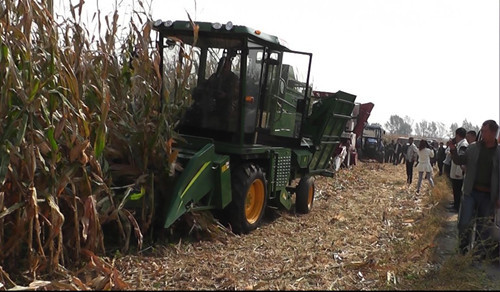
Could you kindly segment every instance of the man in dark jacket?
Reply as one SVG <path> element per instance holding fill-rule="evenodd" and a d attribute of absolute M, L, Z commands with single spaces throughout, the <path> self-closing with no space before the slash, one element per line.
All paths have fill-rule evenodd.
<path fill-rule="evenodd" d="M 398 165 L 399 164 L 401 160 L 402 150 L 402 143 L 398 140 L 395 145 L 394 148 L 394 154 L 393 163 L 394 165 Z"/>
<path fill-rule="evenodd" d="M 407 183 L 411 185 L 413 174 L 413 168 L 416 161 L 417 163 L 418 155 L 418 149 L 417 147 L 414 143 L 414 138 L 410 136 L 409 140 L 407 148 L 406 146 L 405 159 L 407 178 Z"/>
<path fill-rule="evenodd" d="M 482 135 L 482 139 L 476 143 L 469 145 L 464 155 L 459 155 L 455 144 L 451 142 L 448 143 L 454 164 L 465 165 L 466 169 L 462 189 L 463 193 L 458 221 L 459 241 L 459 248 L 461 253 L 464 254 L 469 250 L 473 224 L 474 220 L 476 223 L 476 251 L 484 258 L 492 255 L 498 258 L 498 242 L 488 240 L 490 236 L 486 223 L 490 222 L 496 209 L 500 208 L 499 183 L 499 165 L 500 149 L 496 137 L 498 129 L 498 124 L 493 120 L 487 120 L 482 125 L 481 131 Z"/>
<path fill-rule="evenodd" d="M 385 162 L 392 163 L 394 158 L 394 150 L 395 144 L 393 139 L 390 144 L 386 145 L 385 152 L 386 156 L 385 158 Z"/>
<path fill-rule="evenodd" d="M 439 176 L 441 176 L 443 172 L 443 167 L 444 163 L 443 163 L 446 157 L 446 152 L 445 154 L 446 149 L 444 147 L 444 143 L 440 141 L 439 146 L 437 152 L 437 163 L 439 172 Z"/>

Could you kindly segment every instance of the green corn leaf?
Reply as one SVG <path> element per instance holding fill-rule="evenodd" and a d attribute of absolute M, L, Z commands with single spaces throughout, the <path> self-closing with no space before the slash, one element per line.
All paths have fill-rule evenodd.
<path fill-rule="evenodd" d="M 96 157 L 99 158 L 103 152 L 105 146 L 106 138 L 106 133 L 105 126 L 106 125 L 102 124 L 98 127 L 96 138 L 96 140 L 94 146 Z"/>
<path fill-rule="evenodd" d="M 134 193 L 130 195 L 130 200 L 138 200 L 144 196 L 145 194 L 145 188 L 143 187 L 141 187 L 141 191 L 138 193 Z"/>
<path fill-rule="evenodd" d="M 58 151 L 58 147 L 57 142 L 55 139 L 54 134 L 55 129 L 54 126 L 51 125 L 48 129 L 47 132 L 47 136 L 49 140 L 49 142 L 53 151 L 56 152 Z"/>
<path fill-rule="evenodd" d="M 52 51 L 51 56 L 51 58 L 49 66 L 49 74 L 52 75 L 56 72 L 55 59 L 55 53 L 56 52 Z"/>
<path fill-rule="evenodd" d="M 15 145 L 20 145 L 25 135 L 26 130 L 28 122 L 28 114 L 25 112 L 22 117 L 21 125 L 18 128 L 17 136 L 16 138 Z"/>
<path fill-rule="evenodd" d="M 9 141 L 14 144 L 17 141 L 20 134 L 18 133 L 20 125 L 18 120 L 22 112 L 17 109 L 17 107 L 12 107 L 9 114 L 8 119 L 8 124 L 6 128 L 5 127 L 4 132 L 1 138 L 2 141 Z M 27 116 L 23 116 L 21 121 L 24 125 L 24 120 L 27 119 Z M 19 145 L 19 141 L 16 145 L 17 146 Z M 21 134 L 24 136 L 24 133 Z"/>
<path fill-rule="evenodd" d="M 8 58 L 8 52 L 9 54 L 8 47 L 6 45 L 2 45 L 1 50 L 0 61 L 7 60 Z"/>
<path fill-rule="evenodd" d="M 8 167 L 10 163 L 10 159 L 8 151 L 1 151 L 0 160 L 0 184 L 3 185 L 5 181 L 7 173 L 8 173 Z"/>
<path fill-rule="evenodd" d="M 35 84 L 31 91 L 29 98 L 29 101 L 33 101 L 33 100 L 39 89 L 40 85 L 40 80 L 37 79 L 35 82 Z"/>

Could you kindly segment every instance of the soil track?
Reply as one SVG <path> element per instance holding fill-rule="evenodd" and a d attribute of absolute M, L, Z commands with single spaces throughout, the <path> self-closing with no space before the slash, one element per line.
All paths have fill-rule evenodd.
<path fill-rule="evenodd" d="M 455 255 L 456 237 L 456 215 L 442 211 L 444 226 L 423 226 L 439 207 L 434 194 L 425 181 L 419 195 L 415 194 L 415 183 L 407 185 L 404 165 L 398 165 L 360 162 L 351 169 L 342 169 L 332 178 L 318 177 L 316 181 L 316 195 L 313 209 L 310 214 L 300 215 L 281 210 L 269 210 L 269 216 L 261 227 L 249 234 L 238 236 L 222 230 L 210 233 L 210 240 L 181 240 L 171 244 L 146 247 L 142 255 L 130 255 L 114 258 L 114 265 L 131 289 L 166 290 L 346 290 L 412 289 L 419 287 L 445 289 L 461 289 L 453 286 L 432 286 L 420 284 L 437 275 L 442 264 Z M 488 277 L 480 288 L 489 289 L 500 287 Z M 491 267 L 488 276 L 500 273 Z M 436 178 L 437 187 L 443 178 Z M 421 231 L 436 229 L 435 233 Z M 201 237 L 203 233 L 192 231 Z M 436 237 L 428 235 L 440 233 Z"/>

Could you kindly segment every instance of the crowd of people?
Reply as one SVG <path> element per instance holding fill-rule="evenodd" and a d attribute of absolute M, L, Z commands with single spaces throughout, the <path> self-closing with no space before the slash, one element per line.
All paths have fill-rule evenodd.
<path fill-rule="evenodd" d="M 476 141 L 477 137 L 476 133 L 460 128 L 456 130 L 454 139 L 447 143 L 451 158 L 450 179 L 458 179 L 459 182 L 451 181 L 460 185 L 460 189 L 453 187 L 454 197 L 458 197 L 458 218 L 459 250 L 462 254 L 466 254 L 473 249 L 474 253 L 482 259 L 498 258 L 499 254 L 498 245 L 498 239 L 493 239 L 489 225 L 492 221 L 498 208 L 500 208 L 499 185 L 499 168 L 500 150 L 497 139 L 498 125 L 494 120 L 487 120 L 482 125 L 480 132 L 480 139 Z M 473 237 L 475 244 L 470 246 Z M 462 173 L 452 173 L 455 170 Z"/>
<path fill-rule="evenodd" d="M 420 140 L 416 146 L 413 136 L 409 138 L 407 144 L 399 141 L 386 144 L 386 162 L 396 165 L 404 162 L 406 168 L 407 184 L 411 186 L 413 179 L 413 169 L 417 169 L 418 177 L 416 188 L 416 194 L 420 192 L 423 180 L 427 180 L 431 188 L 434 187 L 433 170 L 437 164 L 437 175 L 441 176 L 445 175 L 451 186 L 451 193 L 452 201 L 447 208 L 458 215 L 458 251 L 464 255 L 470 252 L 480 260 L 494 259 L 498 262 L 500 253 L 499 246 L 500 226 L 495 226 L 498 230 L 495 235 L 493 222 L 500 222 L 495 216 L 497 212 L 500 217 L 500 189 L 499 185 L 500 177 L 500 149 L 498 133 L 499 125 L 493 120 L 486 120 L 478 132 L 460 127 L 455 130 L 454 137 L 445 143 L 432 141 Z"/>

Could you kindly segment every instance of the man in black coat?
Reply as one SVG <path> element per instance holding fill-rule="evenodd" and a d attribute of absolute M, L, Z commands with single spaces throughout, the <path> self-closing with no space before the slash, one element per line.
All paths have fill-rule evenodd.
<path fill-rule="evenodd" d="M 443 167 L 444 163 L 443 163 L 446 157 L 446 153 L 445 152 L 446 148 L 444 148 L 444 143 L 440 141 L 439 146 L 437 152 L 437 163 L 439 172 L 439 176 L 441 176 L 443 172 Z"/>
<path fill-rule="evenodd" d="M 403 151 L 402 143 L 399 141 L 398 140 L 394 147 L 394 152 L 393 163 L 394 165 L 398 165 L 401 161 L 401 158 Z"/>

